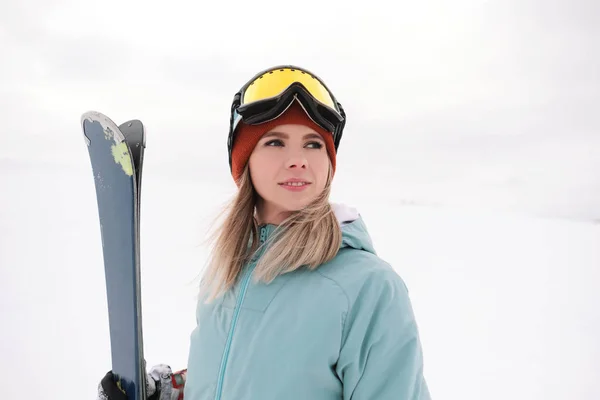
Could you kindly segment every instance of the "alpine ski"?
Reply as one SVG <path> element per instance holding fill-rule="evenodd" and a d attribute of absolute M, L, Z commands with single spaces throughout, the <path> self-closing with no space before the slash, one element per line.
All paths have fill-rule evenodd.
<path fill-rule="evenodd" d="M 127 121 L 119 126 L 100 112 L 90 111 L 83 114 L 81 118 L 81 126 L 91 162 L 96 192 L 102 244 L 109 322 L 112 370 L 120 386 L 131 400 L 146 400 L 146 375 L 143 351 L 140 264 L 140 193 L 142 168 L 145 145 L 145 128 L 140 120 Z"/>

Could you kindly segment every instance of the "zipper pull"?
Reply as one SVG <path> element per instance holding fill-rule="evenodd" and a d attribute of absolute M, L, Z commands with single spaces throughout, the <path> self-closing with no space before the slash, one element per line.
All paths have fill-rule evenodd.
<path fill-rule="evenodd" d="M 267 228 L 263 226 L 264 227 L 260 227 L 259 240 L 260 245 L 264 244 L 267 238 Z M 250 261 L 253 263 L 257 261 L 259 257 L 259 255 L 257 254 L 255 254 Z"/>
<path fill-rule="evenodd" d="M 265 243 L 267 234 L 267 228 L 263 226 L 260 231 L 260 243 L 263 244 Z"/>

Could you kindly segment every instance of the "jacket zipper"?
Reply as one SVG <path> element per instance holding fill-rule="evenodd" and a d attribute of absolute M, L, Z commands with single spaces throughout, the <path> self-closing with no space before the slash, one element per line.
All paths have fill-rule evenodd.
<path fill-rule="evenodd" d="M 256 265 L 256 259 L 252 259 L 252 264 L 244 277 L 240 292 L 233 315 L 227 340 L 223 354 L 221 364 L 217 385 L 215 400 L 221 400 L 224 377 L 234 332 L 238 319 L 241 307 L 243 303 L 252 273 Z M 266 237 L 266 227 L 261 227 L 260 234 L 260 245 L 264 244 Z"/>

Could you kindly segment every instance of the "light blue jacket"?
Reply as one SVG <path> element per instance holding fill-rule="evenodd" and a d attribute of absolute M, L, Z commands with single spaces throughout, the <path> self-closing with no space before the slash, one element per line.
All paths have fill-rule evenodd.
<path fill-rule="evenodd" d="M 362 218 L 358 215 L 351 221 L 342 220 L 343 243 L 336 257 L 313 271 L 302 269 L 281 275 L 268 285 L 249 279 L 255 263 L 246 266 L 238 285 L 223 297 L 209 304 L 199 301 L 197 309 L 197 326 L 192 333 L 184 400 L 430 400 L 430 395 L 423 374 L 423 357 L 417 326 L 405 285 L 393 268 L 377 256 Z M 274 225 L 261 226 L 261 240 L 265 240 L 274 230 Z"/>

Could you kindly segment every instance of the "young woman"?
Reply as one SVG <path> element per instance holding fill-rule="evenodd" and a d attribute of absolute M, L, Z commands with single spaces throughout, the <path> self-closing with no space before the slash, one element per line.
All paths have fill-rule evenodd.
<path fill-rule="evenodd" d="M 363 220 L 353 208 L 329 203 L 330 188 L 336 169 L 336 154 L 344 128 L 346 116 L 340 104 L 321 80 L 310 72 L 294 66 L 279 66 L 256 74 L 236 95 L 233 101 L 228 144 L 230 170 L 239 190 L 216 237 L 209 265 L 203 277 L 197 311 L 197 327 L 193 329 L 187 369 L 173 373 L 167 365 L 154 366 L 148 375 L 148 394 L 152 399 L 219 400 L 296 400 L 427 400 L 430 396 L 423 374 L 423 357 L 417 325 L 405 285 L 393 268 L 377 256 Z M 114 400 L 125 398 L 109 372 L 99 386 L 99 397 Z"/>

